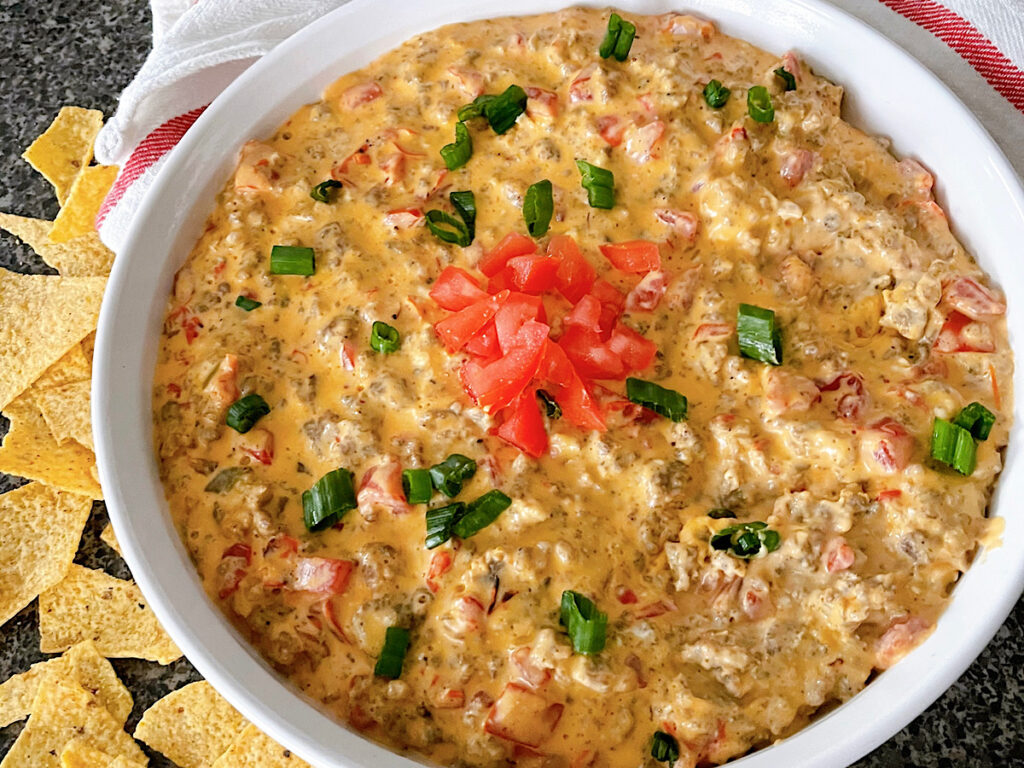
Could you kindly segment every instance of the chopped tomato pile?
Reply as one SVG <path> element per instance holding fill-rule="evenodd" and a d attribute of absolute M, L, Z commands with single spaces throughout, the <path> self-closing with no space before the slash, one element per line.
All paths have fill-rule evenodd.
<path fill-rule="evenodd" d="M 554 235 L 542 254 L 533 239 L 512 232 L 481 258 L 477 267 L 487 279 L 486 285 L 462 268 L 447 266 L 430 290 L 430 297 L 450 314 L 435 324 L 436 334 L 449 353 L 464 352 L 468 357 L 460 369 L 461 384 L 474 403 L 497 415 L 497 435 L 534 458 L 547 452 L 548 437 L 537 393 L 541 388 L 556 401 L 565 420 L 582 430 L 606 430 L 605 413 L 593 393 L 595 380 L 620 380 L 651 365 L 657 352 L 656 345 L 620 321 L 623 311 L 653 311 L 667 287 L 658 246 L 647 240 L 604 245 L 599 249 L 617 271 L 642 277 L 629 296 L 602 278 L 569 235 Z M 551 329 L 560 325 L 561 333 L 554 338 Z"/>

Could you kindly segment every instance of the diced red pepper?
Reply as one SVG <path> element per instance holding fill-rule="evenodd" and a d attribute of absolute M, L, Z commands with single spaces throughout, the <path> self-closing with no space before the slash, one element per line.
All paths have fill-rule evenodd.
<path fill-rule="evenodd" d="M 448 571 L 449 571 L 452 565 L 452 554 L 446 549 L 435 551 L 431 559 L 428 573 L 426 583 L 432 592 L 437 593 L 440 587 L 437 580 Z"/>
<path fill-rule="evenodd" d="M 500 305 L 509 296 L 507 291 L 500 294 L 482 299 L 464 308 L 435 324 L 435 331 L 449 353 L 454 353 L 460 349 L 493 318 Z"/>
<path fill-rule="evenodd" d="M 495 315 L 494 322 L 499 350 L 502 354 L 507 354 L 515 344 L 515 340 L 522 326 L 529 320 L 535 320 L 542 323 L 546 323 L 546 315 L 542 299 L 538 296 L 532 296 L 516 292 L 510 293 Z"/>
<path fill-rule="evenodd" d="M 601 409 L 562 348 L 548 339 L 545 348 L 544 356 L 539 373 L 540 378 L 551 385 L 553 390 L 552 394 L 562 410 L 563 418 L 573 425 L 586 430 L 597 430 L 604 433 L 606 426 Z"/>
<path fill-rule="evenodd" d="M 505 419 L 497 431 L 497 435 L 507 442 L 516 447 L 531 457 L 538 458 L 546 452 L 548 447 L 548 438 L 536 394 L 536 389 L 528 386 L 520 394 L 510 408 L 505 411 Z"/>
<path fill-rule="evenodd" d="M 590 291 L 596 279 L 596 270 L 582 254 L 572 237 L 565 235 L 555 235 L 550 239 L 547 249 L 548 254 L 559 259 L 560 263 L 555 278 L 555 287 L 567 300 L 574 304 Z"/>
<path fill-rule="evenodd" d="M 658 346 L 621 322 L 617 324 L 608 342 L 608 348 L 621 358 L 622 362 L 629 371 L 640 371 L 648 367 L 654 360 Z"/>
<path fill-rule="evenodd" d="M 537 246 L 534 240 L 524 235 L 512 232 L 507 235 L 489 252 L 483 256 L 477 266 L 483 273 L 489 277 L 493 276 L 506 267 L 509 259 L 520 256 L 536 253 Z"/>
<path fill-rule="evenodd" d="M 644 273 L 660 269 L 661 265 L 660 252 L 656 243 L 643 240 L 636 240 L 627 242 L 601 245 L 600 249 L 602 253 L 615 268 L 624 272 L 635 273 Z"/>
<path fill-rule="evenodd" d="M 532 320 L 523 325 L 509 352 L 493 362 L 483 365 L 474 361 L 469 361 L 463 365 L 460 374 L 465 390 L 480 407 L 498 410 L 509 405 L 530 382 L 537 372 L 550 328 L 545 324 Z"/>
<path fill-rule="evenodd" d="M 465 270 L 452 266 L 447 266 L 430 289 L 429 296 L 443 309 L 458 311 L 478 301 L 487 297 L 487 293 L 481 288 L 479 282 Z"/>
<path fill-rule="evenodd" d="M 506 268 L 511 271 L 511 281 L 518 290 L 528 293 L 540 293 L 553 289 L 556 283 L 556 277 L 560 264 L 560 260 L 546 255 L 530 254 L 509 258 Z"/>

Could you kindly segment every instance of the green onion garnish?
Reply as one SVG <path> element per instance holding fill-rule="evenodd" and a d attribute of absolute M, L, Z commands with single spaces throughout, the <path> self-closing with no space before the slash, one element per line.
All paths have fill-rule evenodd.
<path fill-rule="evenodd" d="M 797 86 L 795 76 L 783 67 L 780 67 L 774 70 L 774 74 L 784 82 L 784 91 L 789 91 L 796 90 Z"/>
<path fill-rule="evenodd" d="M 578 653 L 589 655 L 600 652 L 605 646 L 608 615 L 598 610 L 592 601 L 578 592 L 567 590 L 562 593 L 560 608 L 560 623 L 566 627 L 574 650 Z"/>
<path fill-rule="evenodd" d="M 459 121 L 455 127 L 455 141 L 442 147 L 440 153 L 448 169 L 455 170 L 465 165 L 472 156 L 473 148 L 471 137 L 465 123 Z"/>
<path fill-rule="evenodd" d="M 467 121 L 481 116 L 486 118 L 492 130 L 498 134 L 503 134 L 513 126 L 520 115 L 526 111 L 527 94 L 520 86 L 512 84 L 502 94 L 494 95 L 485 94 L 478 97 L 471 103 L 460 108 L 458 112 L 458 120 Z"/>
<path fill-rule="evenodd" d="M 553 213 L 553 200 L 552 183 L 548 180 L 543 180 L 533 184 L 527 189 L 523 204 L 523 215 L 529 234 L 535 238 L 543 236 L 548 230 Z"/>
<path fill-rule="evenodd" d="M 232 403 L 227 410 L 225 422 L 228 426 L 240 433 L 247 433 L 258 420 L 270 412 L 270 407 L 260 395 L 254 393 L 245 396 Z"/>
<path fill-rule="evenodd" d="M 725 508 L 715 508 L 708 511 L 707 516 L 713 519 L 733 519 L 737 517 L 733 511 Z"/>
<path fill-rule="evenodd" d="M 718 109 L 724 106 L 727 102 L 731 93 L 730 89 L 725 86 L 715 78 L 708 82 L 703 91 L 703 95 L 706 103 L 711 108 Z"/>
<path fill-rule="evenodd" d="M 767 528 L 767 524 L 760 521 L 754 521 L 735 525 L 724 528 L 713 535 L 710 540 L 711 547 L 716 550 L 728 551 L 735 556 L 744 559 L 749 559 L 757 555 L 763 547 L 766 553 L 774 551 L 781 545 L 781 538 L 778 532 Z"/>
<path fill-rule="evenodd" d="M 469 235 L 470 243 L 475 238 L 475 221 L 477 213 L 475 202 L 475 196 L 473 192 L 468 190 L 452 191 L 449 196 L 450 201 L 458 214 L 464 222 Z"/>
<path fill-rule="evenodd" d="M 335 524 L 348 511 L 357 507 L 357 503 L 353 472 L 343 468 L 338 468 L 325 474 L 308 490 L 302 494 L 303 516 L 306 528 L 312 532 L 320 531 Z"/>
<path fill-rule="evenodd" d="M 496 489 L 488 492 L 466 505 L 465 514 L 456 519 L 452 525 L 452 533 L 462 539 L 469 538 L 495 521 L 501 513 L 511 505 L 512 501 L 507 495 Z"/>
<path fill-rule="evenodd" d="M 780 365 L 782 361 L 781 333 L 776 324 L 774 311 L 747 304 L 740 304 L 737 313 L 737 333 L 740 351 L 742 356 L 774 365 Z"/>
<path fill-rule="evenodd" d="M 471 244 L 475 236 L 475 227 L 476 209 L 474 192 L 464 190 L 451 192 L 449 198 L 461 220 L 443 211 L 437 210 L 427 211 L 425 215 L 428 228 L 440 240 L 466 247 Z"/>
<path fill-rule="evenodd" d="M 621 18 L 617 13 L 612 13 L 609 19 L 606 34 L 599 48 L 599 55 L 606 60 L 611 56 L 621 62 L 626 60 L 636 33 L 636 28 L 634 24 Z"/>
<path fill-rule="evenodd" d="M 402 485 L 404 494 L 408 503 L 413 504 L 429 503 L 433 494 L 433 486 L 428 469 L 407 469 L 402 471 Z"/>
<path fill-rule="evenodd" d="M 658 761 L 673 764 L 679 759 L 680 754 L 678 742 L 674 737 L 667 733 L 659 730 L 653 735 L 650 752 L 651 756 Z"/>
<path fill-rule="evenodd" d="M 271 274 L 284 275 L 298 275 L 309 276 L 315 273 L 315 263 L 314 250 L 308 247 L 276 245 L 272 247 L 270 269 Z"/>
<path fill-rule="evenodd" d="M 768 123 L 773 121 L 774 117 L 774 110 L 769 92 L 764 86 L 758 85 L 750 88 L 747 95 L 748 112 L 751 118 L 757 122 L 762 123 Z"/>
<path fill-rule="evenodd" d="M 976 467 L 976 455 L 977 447 L 974 436 L 968 429 L 958 424 L 942 419 L 936 418 L 933 425 L 931 445 L 931 454 L 933 459 L 949 466 L 963 475 L 971 475 Z"/>
<path fill-rule="evenodd" d="M 614 176 L 611 171 L 591 164 L 583 160 L 577 159 L 576 164 L 581 175 L 581 186 L 588 192 L 588 202 L 591 207 L 603 209 L 610 209 L 614 207 L 615 198 L 614 193 Z"/>
<path fill-rule="evenodd" d="M 995 414 L 978 402 L 972 402 L 967 406 L 954 418 L 953 423 L 969 431 L 976 440 L 985 441 L 989 436 L 996 419 Z"/>
<path fill-rule="evenodd" d="M 559 419 L 562 414 L 561 408 L 555 399 L 545 390 L 537 389 L 537 396 L 543 406 L 545 413 L 549 419 L 554 420 Z"/>
<path fill-rule="evenodd" d="M 386 354 L 397 352 L 401 345 L 400 333 L 393 327 L 381 321 L 375 321 L 371 327 L 370 345 L 373 350 Z"/>
<path fill-rule="evenodd" d="M 374 670 L 376 676 L 392 679 L 397 679 L 401 674 L 405 656 L 411 641 L 410 631 L 405 628 L 393 626 L 386 629 L 385 642 L 377 661 Z"/>
<path fill-rule="evenodd" d="M 449 498 L 453 498 L 461 492 L 464 482 L 472 478 L 476 472 L 477 466 L 475 461 L 461 454 L 452 454 L 442 462 L 431 467 L 429 473 L 435 488 Z"/>
<path fill-rule="evenodd" d="M 688 405 L 687 398 L 674 390 L 668 389 L 649 381 L 631 377 L 626 379 L 626 393 L 629 400 L 676 422 L 686 419 Z"/>
<path fill-rule="evenodd" d="M 261 302 L 255 300 L 245 296 L 240 295 L 236 298 L 235 305 L 248 312 L 262 306 Z"/>
<path fill-rule="evenodd" d="M 328 203 L 332 202 L 336 195 L 334 191 L 342 187 L 342 182 L 332 179 L 328 179 L 316 185 L 311 189 L 310 194 L 311 198 L 319 202 Z"/>
<path fill-rule="evenodd" d="M 453 524 L 466 513 L 466 504 L 462 502 L 454 502 L 448 505 L 426 510 L 426 532 L 425 545 L 427 549 L 433 549 L 448 541 L 451 537 Z"/>

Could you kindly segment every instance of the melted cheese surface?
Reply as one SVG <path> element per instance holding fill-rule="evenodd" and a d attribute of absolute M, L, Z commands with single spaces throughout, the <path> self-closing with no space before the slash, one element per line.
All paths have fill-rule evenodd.
<path fill-rule="evenodd" d="M 172 515 L 210 595 L 274 667 L 336 717 L 373 738 L 444 764 L 623 767 L 651 763 L 648 743 L 657 729 L 676 735 L 682 768 L 723 762 L 797 731 L 820 709 L 846 700 L 927 635 L 989 526 L 985 514 L 1010 427 L 1012 358 L 1002 317 L 996 314 L 962 328 L 955 352 L 939 337 L 954 309 L 966 306 L 948 287 L 967 277 L 1000 302 L 981 270 L 952 235 L 925 170 L 840 119 L 841 90 L 789 54 L 779 59 L 689 16 L 631 17 L 639 29 L 628 62 L 597 57 L 608 14 L 575 8 L 558 14 L 453 25 L 414 38 L 362 70 L 343 77 L 270 136 L 249 144 L 176 281 L 161 342 L 153 401 L 157 451 Z M 626 313 L 625 322 L 658 345 L 658 359 L 642 375 L 689 397 L 688 421 L 611 416 L 603 435 L 552 420 L 549 454 L 534 461 L 491 434 L 492 416 L 473 406 L 457 378 L 462 356 L 446 354 L 431 325 L 444 316 L 426 293 L 447 264 L 469 269 L 509 231 L 525 232 L 520 206 L 527 186 L 546 177 L 555 185 L 552 232 L 572 235 L 601 275 L 628 293 L 639 279 L 610 269 L 598 245 L 640 239 L 658 242 L 669 287 L 655 311 Z M 471 539 L 426 551 L 423 505 L 404 512 L 366 503 L 324 533 L 306 532 L 300 495 L 325 473 L 342 465 L 361 477 L 384 466 L 429 467 L 453 452 L 471 456 L 480 466 L 460 500 L 500 487 L 515 503 Z M 527 112 L 504 136 L 472 123 L 473 157 L 464 168 L 446 173 L 438 150 L 453 139 L 457 110 L 481 92 L 498 93 L 514 82 L 532 91 Z M 932 421 L 979 400 L 998 416 L 970 478 L 937 467 L 928 457 Z M 474 244 L 448 246 L 394 211 L 443 208 L 452 189 L 473 189 L 479 210 Z M 733 325 L 739 302 L 772 308 L 782 327 L 785 364 L 776 368 L 739 356 Z M 574 654 L 558 617 L 560 595 L 568 588 L 587 594 L 609 615 L 607 647 L 592 657 Z M 709 546 L 711 534 L 736 521 L 707 517 L 720 506 L 779 531 L 781 548 L 746 562 Z M 615 172 L 617 204 L 610 212 L 588 207 L 574 159 L 578 157 Z M 413 630 L 402 678 L 390 681 L 372 675 L 387 626 Z M 314 247 L 317 267 L 312 277 L 270 275 L 269 252 L 277 244 Z M 272 410 L 246 435 L 224 426 L 226 405 L 248 392 L 263 396 Z M 747 116 L 746 89 L 761 84 L 771 91 L 776 119 L 764 125 Z M 369 348 L 370 325 L 379 319 L 400 330 L 401 351 L 384 356 Z M 314 202 L 309 189 L 333 174 L 345 182 L 334 203 Z M 733 91 L 723 109 L 708 108 L 701 90 L 714 77 Z M 336 560 L 355 564 L 343 593 L 323 588 Z M 787 93 L 772 71 L 784 65 L 798 86 Z M 238 294 L 263 302 L 249 313 L 233 305 Z M 444 574 L 431 561 L 442 550 L 452 558 Z"/>

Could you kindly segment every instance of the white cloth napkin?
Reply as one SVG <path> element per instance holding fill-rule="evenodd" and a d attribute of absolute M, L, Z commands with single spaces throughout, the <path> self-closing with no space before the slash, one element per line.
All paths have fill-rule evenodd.
<path fill-rule="evenodd" d="M 117 111 L 98 136 L 95 154 L 99 163 L 120 165 L 122 170 L 96 221 L 103 242 L 117 252 L 140 201 L 171 149 L 209 103 L 249 65 L 299 29 L 349 0 L 151 0 L 153 20 L 153 49 L 136 77 L 122 94 Z M 1024 39 L 1024 0 L 944 0 L 943 5 L 929 0 L 833 0 L 834 4 L 861 18 L 910 52 L 941 77 L 982 120 L 1017 169 L 1024 176 Z"/>

